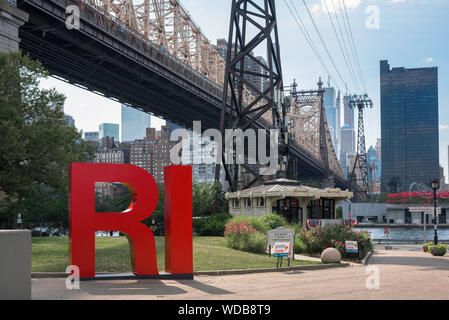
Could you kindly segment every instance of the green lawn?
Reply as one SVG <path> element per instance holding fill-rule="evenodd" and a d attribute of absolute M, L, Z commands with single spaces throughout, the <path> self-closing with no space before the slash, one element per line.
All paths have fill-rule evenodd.
<path fill-rule="evenodd" d="M 225 238 L 221 237 L 194 237 L 193 243 L 194 257 L 194 271 L 248 269 L 271 268 L 276 266 L 276 259 L 271 258 L 267 255 L 248 253 L 234 250 L 227 248 Z M 66 268 L 69 264 L 68 253 L 68 238 L 33 238 L 32 243 L 32 272 L 65 272 Z M 96 238 L 96 272 L 131 272 L 128 240 L 124 237 L 118 238 Z M 156 237 L 156 245 L 158 264 L 159 271 L 164 271 L 164 237 Z M 293 260 L 291 266 L 297 266 L 309 264 L 317 264 L 317 262 Z"/>

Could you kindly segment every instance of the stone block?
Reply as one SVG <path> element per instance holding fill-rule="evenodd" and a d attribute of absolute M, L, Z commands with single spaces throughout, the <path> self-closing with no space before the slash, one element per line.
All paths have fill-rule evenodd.
<path fill-rule="evenodd" d="M 27 300 L 31 299 L 31 232 L 27 230 L 7 231 L 9 230 L 0 230 L 0 300 Z"/>

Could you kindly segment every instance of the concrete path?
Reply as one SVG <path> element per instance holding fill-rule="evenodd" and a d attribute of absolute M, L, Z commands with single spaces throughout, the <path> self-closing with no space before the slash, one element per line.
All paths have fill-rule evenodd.
<path fill-rule="evenodd" d="M 248 299 L 272 300 L 283 299 L 384 299 L 440 299 L 449 300 L 449 256 L 435 257 L 420 251 L 418 246 L 394 246 L 394 250 L 384 250 L 380 247 L 373 255 L 368 266 L 352 265 L 350 267 L 326 270 L 225 276 L 197 276 L 194 281 L 163 281 L 151 280 L 129 281 L 81 282 L 81 290 L 66 290 L 64 279 L 35 279 L 32 283 L 32 291 L 33 299 L 147 299 L 151 300 L 164 299 L 209 300 Z"/>

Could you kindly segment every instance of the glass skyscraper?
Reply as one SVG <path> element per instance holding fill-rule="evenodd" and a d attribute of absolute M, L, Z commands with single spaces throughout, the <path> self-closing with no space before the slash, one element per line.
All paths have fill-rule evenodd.
<path fill-rule="evenodd" d="M 146 135 L 146 129 L 151 127 L 151 115 L 134 108 L 122 105 L 121 112 L 121 128 L 122 132 L 121 141 L 126 142 L 131 142 L 135 140 L 143 139 Z"/>
<path fill-rule="evenodd" d="M 439 178 L 439 126 L 438 103 L 438 68 L 425 68 L 407 69 L 402 67 L 391 69 L 388 61 L 380 61 L 381 94 L 381 128 L 382 150 L 382 192 L 389 192 L 395 189 L 399 191 L 407 191 L 413 182 L 429 185 L 432 180 Z"/>
<path fill-rule="evenodd" d="M 340 147 L 339 149 L 340 141 L 340 93 L 338 93 L 338 98 L 335 88 L 331 87 L 327 87 L 329 88 L 325 88 L 325 91 L 323 99 L 327 122 L 335 151 L 338 157 L 340 156 Z"/>
<path fill-rule="evenodd" d="M 99 125 L 99 139 L 101 140 L 104 138 L 108 137 L 112 138 L 113 137 L 116 142 L 120 141 L 119 132 L 119 124 L 104 123 Z"/>

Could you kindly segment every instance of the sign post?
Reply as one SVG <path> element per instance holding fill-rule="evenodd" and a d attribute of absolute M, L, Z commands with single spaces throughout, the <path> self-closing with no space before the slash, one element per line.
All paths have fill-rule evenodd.
<path fill-rule="evenodd" d="M 389 238 L 390 230 L 387 226 L 385 229 L 384 227 L 384 233 L 387 237 L 387 245 L 385 249 L 387 250 L 391 250 L 392 249 L 389 244 Z"/>

